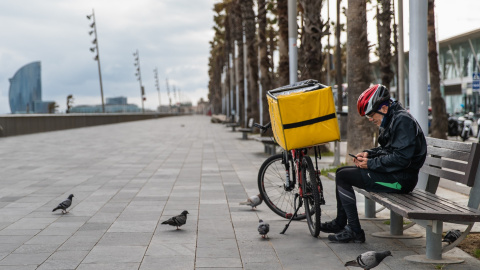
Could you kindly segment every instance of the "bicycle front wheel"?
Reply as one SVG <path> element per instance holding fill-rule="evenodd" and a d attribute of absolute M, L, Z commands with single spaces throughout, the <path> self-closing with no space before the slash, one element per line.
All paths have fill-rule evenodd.
<path fill-rule="evenodd" d="M 275 213 L 283 218 L 290 219 L 295 211 L 295 203 L 295 195 L 299 192 L 297 183 L 292 189 L 285 189 L 286 173 L 286 169 L 283 160 L 283 154 L 277 154 L 268 158 L 262 165 L 259 171 L 258 178 L 258 185 L 259 191 L 266 205 Z M 297 220 L 305 219 L 305 209 L 303 205 L 298 211 L 296 216 L 292 219 Z M 293 160 L 292 162 L 291 157 L 289 154 L 289 161 L 290 165 L 289 174 L 292 180 L 294 179 Z M 298 199 L 297 204 L 300 202 Z"/>
<path fill-rule="evenodd" d="M 302 162 L 302 172 L 301 174 L 302 180 L 303 198 L 307 221 L 310 232 L 313 237 L 318 237 L 320 230 L 321 215 L 320 202 L 320 189 L 318 183 L 316 179 L 316 174 L 311 158 L 308 156 L 304 156 Z"/>

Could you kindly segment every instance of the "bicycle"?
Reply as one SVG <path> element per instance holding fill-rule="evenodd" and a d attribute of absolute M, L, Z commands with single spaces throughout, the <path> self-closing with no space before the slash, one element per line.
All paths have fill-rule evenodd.
<path fill-rule="evenodd" d="M 315 153 L 315 169 L 311 157 L 307 154 L 308 148 L 293 149 L 288 151 L 284 150 L 281 154 L 277 154 L 267 158 L 261 166 L 258 175 L 258 185 L 259 191 L 266 205 L 275 213 L 280 216 L 289 220 L 281 234 L 284 234 L 288 228 L 291 220 L 298 220 L 307 219 L 308 227 L 310 232 L 313 237 L 318 237 L 320 232 L 321 212 L 321 205 L 325 204 L 323 193 L 323 187 L 320 179 L 317 160 L 322 158 L 318 146 L 313 146 Z M 262 134 L 271 126 L 269 122 L 265 127 L 255 122 L 254 126 L 262 130 Z"/>

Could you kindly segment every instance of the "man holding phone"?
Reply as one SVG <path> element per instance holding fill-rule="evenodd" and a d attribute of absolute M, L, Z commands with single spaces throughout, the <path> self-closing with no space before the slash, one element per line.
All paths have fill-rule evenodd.
<path fill-rule="evenodd" d="M 380 128 L 379 141 L 379 147 L 369 149 L 355 155 L 351 154 L 355 166 L 348 166 L 340 168 L 336 171 L 336 183 L 337 217 L 331 221 L 321 224 L 321 232 L 334 233 L 328 236 L 329 241 L 346 243 L 351 242 L 361 243 L 365 242 L 365 234 L 360 225 L 353 186 L 375 192 L 408 193 L 412 191 L 417 183 L 419 170 L 425 161 L 427 148 L 424 133 L 414 118 L 397 102 L 391 100 L 389 91 L 385 86 L 377 84 L 364 91 L 359 97 L 357 103 L 358 112 Z"/>

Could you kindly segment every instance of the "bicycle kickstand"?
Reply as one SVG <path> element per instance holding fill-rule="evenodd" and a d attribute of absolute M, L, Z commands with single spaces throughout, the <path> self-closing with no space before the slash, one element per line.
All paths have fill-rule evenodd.
<path fill-rule="evenodd" d="M 297 215 L 298 210 L 302 207 L 303 203 L 303 200 L 299 199 L 299 203 L 297 208 L 296 209 L 294 213 L 291 217 L 289 221 L 285 226 L 282 232 L 279 233 L 281 234 L 285 234 L 285 233 L 294 217 L 298 216 Z M 296 203 L 297 198 L 299 198 L 299 194 L 297 193 L 296 192 L 294 200 Z"/>

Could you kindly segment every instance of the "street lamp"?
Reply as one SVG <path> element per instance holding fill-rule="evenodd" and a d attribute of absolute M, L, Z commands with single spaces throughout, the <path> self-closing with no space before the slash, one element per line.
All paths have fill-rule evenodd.
<path fill-rule="evenodd" d="M 145 93 L 144 86 L 143 88 L 141 77 L 141 72 L 140 65 L 139 54 L 138 49 L 134 54 L 133 52 L 134 60 L 135 60 L 134 65 L 135 66 L 137 67 L 135 75 L 140 84 L 141 97 L 142 105 L 142 113 L 144 113 L 144 107 Z"/>
<path fill-rule="evenodd" d="M 159 104 L 158 111 L 160 112 L 161 107 L 161 103 L 160 88 L 158 75 L 158 71 L 157 67 L 152 71 L 154 71 L 155 83 L 156 89 L 157 87 L 158 94 Z"/>
<path fill-rule="evenodd" d="M 167 94 L 169 101 L 169 111 L 171 111 L 172 101 L 170 95 L 169 82 L 167 77 L 166 79 L 166 86 Z"/>
<path fill-rule="evenodd" d="M 97 34 L 94 11 L 92 8 L 92 14 L 86 16 L 88 20 L 92 20 L 92 23 L 90 24 L 90 28 L 94 29 L 90 31 L 89 34 L 90 35 L 94 34 L 94 40 L 91 42 L 96 46 L 90 48 L 90 51 L 95 53 L 96 50 L 96 55 L 94 58 L 95 62 L 96 60 L 98 64 L 98 69 L 100 86 L 101 96 L 102 108 L 102 112 L 105 113 L 105 109 L 103 92 L 103 88 L 101 72 L 101 68 L 99 54 L 99 50 Z"/>

